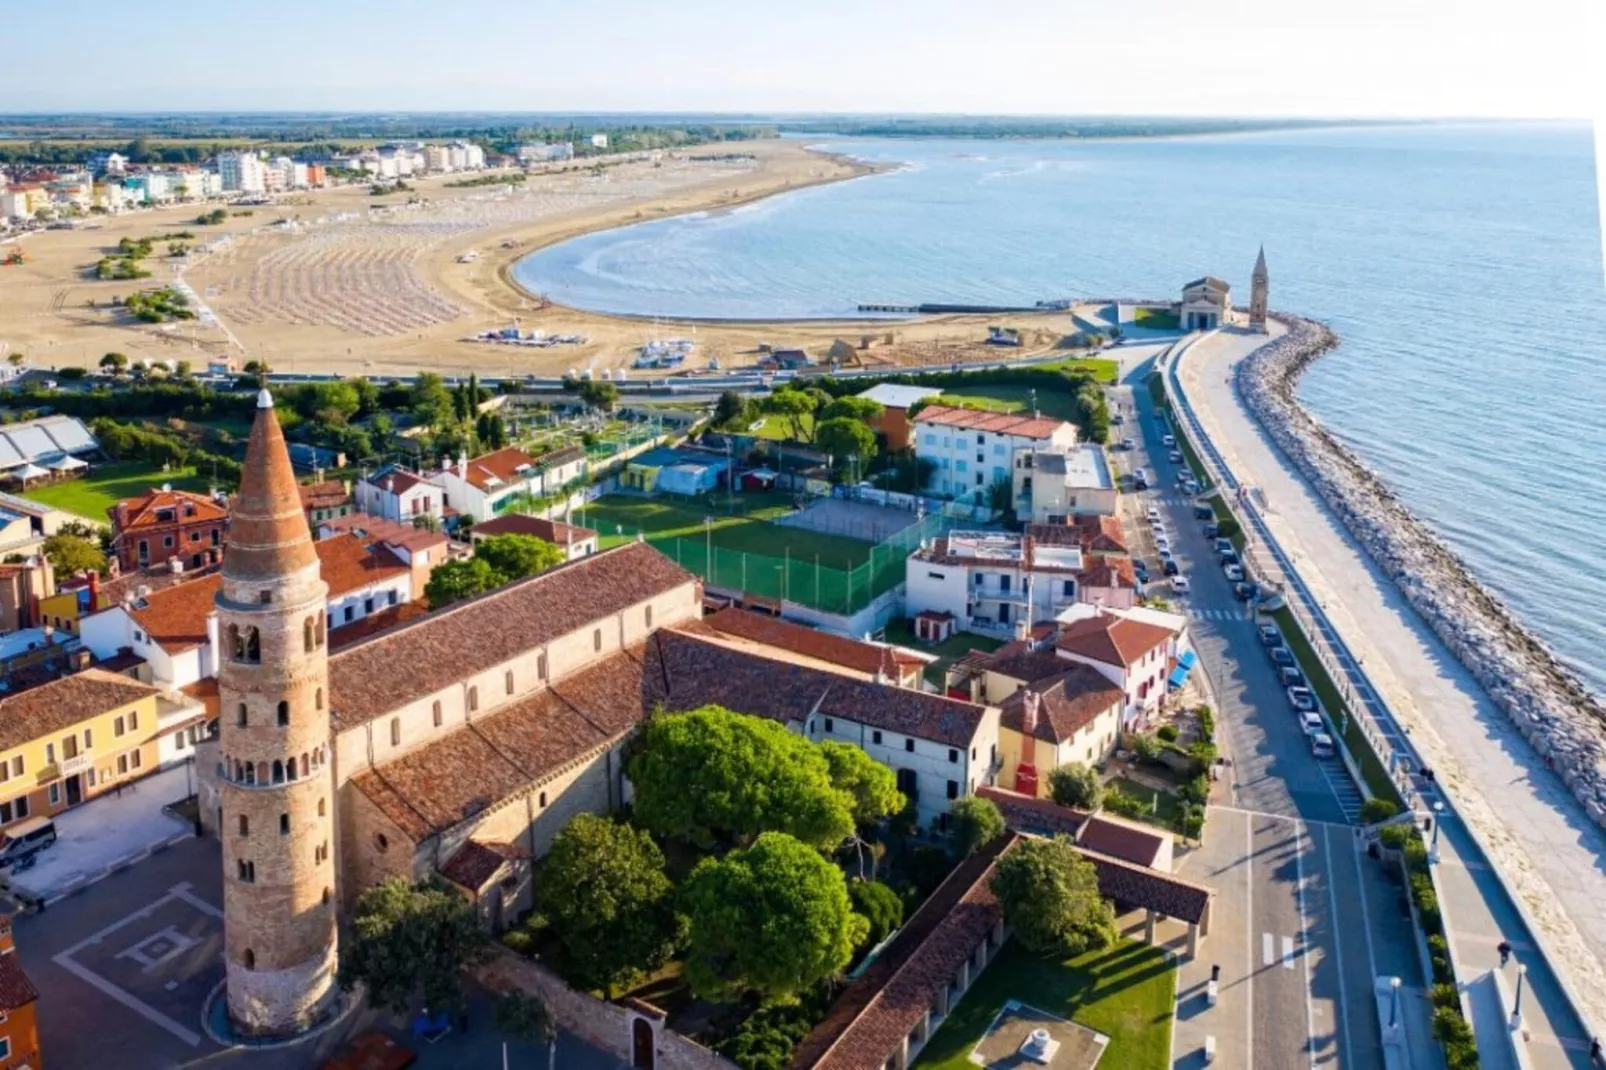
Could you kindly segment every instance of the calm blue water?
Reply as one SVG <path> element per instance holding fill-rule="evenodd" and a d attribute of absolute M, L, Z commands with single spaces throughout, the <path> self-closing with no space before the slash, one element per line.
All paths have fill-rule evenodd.
<path fill-rule="evenodd" d="M 905 163 L 899 172 L 788 194 L 733 211 L 655 221 L 581 238 L 531 255 L 515 269 L 520 281 L 564 303 L 603 311 L 709 317 L 805 317 L 849 314 L 857 302 L 1025 302 L 1064 296 L 1161 296 L 1200 273 L 1222 274 L 1245 296 L 1256 246 L 1266 243 L 1274 306 L 1327 319 L 1344 341 L 1303 380 L 1302 394 L 1311 409 L 1386 477 L 1488 583 L 1601 692 L 1606 687 L 1606 391 L 1606 299 L 1590 131 L 1583 125 L 1445 126 L 1121 142 L 847 141 L 830 146 L 862 157 Z"/>

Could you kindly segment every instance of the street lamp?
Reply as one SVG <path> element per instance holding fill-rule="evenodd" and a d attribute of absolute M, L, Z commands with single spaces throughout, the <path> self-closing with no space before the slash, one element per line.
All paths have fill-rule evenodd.
<path fill-rule="evenodd" d="M 1436 801 L 1431 805 L 1434 812 L 1434 826 L 1429 855 L 1430 862 L 1437 864 L 1439 860 L 1439 840 L 1445 806 L 1442 801 Z"/>

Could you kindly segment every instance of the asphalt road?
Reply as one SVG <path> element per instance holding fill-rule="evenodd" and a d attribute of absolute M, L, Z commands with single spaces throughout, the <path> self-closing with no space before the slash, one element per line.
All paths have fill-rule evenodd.
<path fill-rule="evenodd" d="M 1418 978 L 1412 933 L 1399 890 L 1361 848 L 1351 821 L 1359 796 L 1338 762 L 1316 760 L 1258 632 L 1253 610 L 1237 599 L 1177 477 L 1186 467 L 1169 461 L 1162 436 L 1171 432 L 1153 407 L 1140 366 L 1114 391 L 1128 418 L 1112 438 L 1132 437 L 1136 449 L 1115 453 L 1122 473 L 1147 468 L 1152 489 L 1134 492 L 1128 479 L 1122 482 L 1129 535 L 1150 566 L 1151 590 L 1189 617 L 1191 638 L 1214 692 L 1220 741 L 1232 762 L 1228 779 L 1230 803 L 1211 807 L 1202 846 L 1182 862 L 1180 873 L 1218 889 L 1212 931 L 1197 959 L 1182 964 L 1174 1054 L 1176 1067 L 1201 1067 L 1205 1036 L 1215 1037 L 1217 1066 L 1276 1068 L 1305 1067 L 1383 1069 L 1380 1029 L 1372 996 L 1372 978 L 1378 974 Z M 1153 553 L 1145 510 L 1158 504 L 1177 561 L 1191 585 L 1186 596 L 1172 592 Z M 1411 1020 L 1425 1042 L 1428 1022 L 1425 998 L 1419 987 L 1407 990 Z M 1217 1005 L 1209 1008 L 1203 994 L 1213 966 L 1221 968 Z"/>

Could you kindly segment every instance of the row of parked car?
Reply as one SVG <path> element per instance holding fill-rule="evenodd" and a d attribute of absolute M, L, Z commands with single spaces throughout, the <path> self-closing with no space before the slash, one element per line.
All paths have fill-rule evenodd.
<path fill-rule="evenodd" d="M 1326 724 L 1313 693 L 1277 626 L 1269 622 L 1262 622 L 1258 629 L 1259 638 L 1277 670 L 1288 700 L 1309 740 L 1312 752 L 1317 757 L 1328 757 L 1334 753 L 1334 742 L 1326 730 Z"/>

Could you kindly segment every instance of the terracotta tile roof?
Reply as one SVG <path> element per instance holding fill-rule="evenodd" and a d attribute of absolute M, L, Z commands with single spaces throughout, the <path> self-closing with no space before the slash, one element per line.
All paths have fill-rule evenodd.
<path fill-rule="evenodd" d="M 132 680 L 127 677 L 90 668 L 0 700 L 0 750 L 9 749 L 69 727 L 114 709 L 160 694 L 159 689 Z"/>
<path fill-rule="evenodd" d="M 340 624 L 332 628 L 327 637 L 331 654 L 377 634 L 422 618 L 430 612 L 427 600 L 419 598 L 393 606 L 387 606 L 349 624 Z"/>
<path fill-rule="evenodd" d="M 812 712 L 847 719 L 876 728 L 957 747 L 969 746 L 987 714 L 984 706 L 769 657 L 747 649 L 737 649 L 678 626 L 657 631 L 646 646 L 647 687 L 667 710 L 681 712 L 712 704 L 784 722 L 804 722 Z"/>
<path fill-rule="evenodd" d="M 1136 574 L 1130 558 L 1108 558 L 1098 562 L 1080 574 L 1079 581 L 1082 587 L 1135 589 L 1137 585 Z"/>
<path fill-rule="evenodd" d="M 456 729 L 432 743 L 353 777 L 352 782 L 415 842 L 460 823 L 508 799 L 609 742 L 644 719 L 651 707 L 640 694 L 641 664 L 638 654 L 619 652 L 565 683 L 566 695 L 546 689 Z M 636 693 L 600 682 L 636 679 Z"/>
<path fill-rule="evenodd" d="M 1010 828 L 1019 831 L 1042 835 L 1064 834 L 1075 840 L 1083 826 L 1092 816 L 1089 812 L 1061 806 L 1048 799 L 1039 798 L 993 786 L 981 786 L 976 789 L 975 795 L 994 801 Z"/>
<path fill-rule="evenodd" d="M 110 657 L 96 661 L 93 667 L 121 675 L 132 675 L 134 670 L 147 663 L 145 659 L 135 654 L 128 648 L 123 648 Z"/>
<path fill-rule="evenodd" d="M 439 486 L 425 476 L 399 466 L 388 466 L 363 479 L 366 483 L 384 489 L 389 481 L 391 493 L 399 495 L 420 484 L 427 484 L 431 486 Z"/>
<path fill-rule="evenodd" d="M 219 715 L 220 705 L 220 688 L 216 678 L 212 677 L 198 681 L 180 688 L 181 692 L 202 703 L 209 719 L 214 719 Z"/>
<path fill-rule="evenodd" d="M 298 492 L 304 509 L 319 509 L 334 508 L 351 501 L 353 497 L 341 481 L 330 480 L 319 483 L 299 485 Z"/>
<path fill-rule="evenodd" d="M 1058 649 L 1124 668 L 1132 665 L 1155 648 L 1172 639 L 1172 630 L 1158 625 L 1102 613 L 1075 621 L 1063 630 L 1055 643 Z"/>
<path fill-rule="evenodd" d="M 169 566 L 124 573 L 117 577 L 103 580 L 100 586 L 100 601 L 95 609 L 112 607 L 134 597 L 139 587 L 146 587 L 152 592 L 166 589 L 217 572 L 216 565 L 200 569 L 174 573 Z"/>
<path fill-rule="evenodd" d="M 717 631 L 857 671 L 872 677 L 883 672 L 889 680 L 897 681 L 901 671 L 899 660 L 891 649 L 832 634 L 775 617 L 732 607 L 705 618 L 705 622 Z"/>
<path fill-rule="evenodd" d="M 318 541 L 315 545 L 323 579 L 328 586 L 330 597 L 339 597 L 410 572 L 410 566 L 374 540 L 353 534 L 345 534 Z"/>
<path fill-rule="evenodd" d="M 1020 414 L 995 413 L 938 405 L 930 405 L 918 413 L 914 419 L 915 425 L 930 424 L 964 430 L 970 430 L 1038 439 L 1048 439 L 1060 429 L 1068 425 L 1066 421 Z"/>
<path fill-rule="evenodd" d="M 1030 692 L 1039 695 L 1041 700 L 1034 737 L 1057 744 L 1070 740 L 1098 716 L 1114 707 L 1118 710 L 1124 705 L 1125 693 L 1091 666 L 1075 665 L 1066 670 L 1064 659 L 1057 659 L 1061 667 L 1059 675 L 1048 681 L 1038 680 L 1009 696 L 1001 706 L 1000 725 L 1019 732 L 1023 730 L 1023 712 L 1026 695 Z"/>
<path fill-rule="evenodd" d="M 329 518 L 318 523 L 318 531 L 325 539 L 337 534 L 356 534 L 413 552 L 438 546 L 446 546 L 450 541 L 446 534 L 364 513 L 349 513 L 343 516 Z"/>
<path fill-rule="evenodd" d="M 960 967 L 1002 919 L 1002 910 L 990 886 L 997 859 L 1016 844 L 1018 837 L 1005 837 L 962 862 L 904 925 L 900 932 L 863 975 L 843 992 L 827 1015 L 795 1048 L 791 1064 L 792 1070 L 882 1070 L 935 1001 L 936 997 L 958 974 Z"/>
<path fill-rule="evenodd" d="M 990 654 L 986 654 L 980 664 L 982 668 L 1029 684 L 1067 671 L 1068 663 L 1051 649 L 1038 649 L 1034 641 L 1028 639 L 1011 641 Z"/>
<path fill-rule="evenodd" d="M 596 538 L 599 532 L 591 529 L 541 518 L 516 514 L 510 514 L 474 524 L 472 531 L 475 538 L 509 534 L 529 535 L 565 547 L 573 543 Z"/>
<path fill-rule="evenodd" d="M 268 391 L 259 393 L 259 400 L 244 459 L 239 492 L 232 503 L 229 535 L 224 556 L 223 573 L 233 579 L 254 582 L 287 576 L 312 565 L 317 560 L 286 444 Z"/>
<path fill-rule="evenodd" d="M 461 602 L 345 649 L 330 660 L 331 706 L 335 730 L 345 730 L 588 625 L 696 580 L 648 544 L 630 543 L 571 562 L 471 600 Z"/>
<path fill-rule="evenodd" d="M 1064 524 L 1028 524 L 1024 532 L 1040 544 L 1058 546 L 1077 546 L 1086 553 L 1126 554 L 1128 550 L 1119 518 L 1112 516 L 1083 515 L 1070 517 Z"/>
<path fill-rule="evenodd" d="M 37 1000 L 38 993 L 19 961 L 18 954 L 14 951 L 0 956 L 0 1009 L 15 1011 Z M 23 1046 L 19 1045 L 16 1052 L 20 1054 Z"/>
<path fill-rule="evenodd" d="M 509 447 L 467 460 L 465 477 L 469 483 L 482 490 L 494 490 L 528 478 L 531 472 L 521 473 L 517 470 L 523 467 L 535 468 L 538 459 L 515 447 Z"/>
<path fill-rule="evenodd" d="M 1101 895 L 1127 905 L 1153 909 L 1162 914 L 1191 924 L 1203 920 L 1214 892 L 1208 887 L 1095 851 L 1079 849 L 1083 856 L 1093 863 L 1097 872 Z M 980 787 L 975 794 L 995 801 L 1011 829 L 1034 835 L 1065 833 L 1074 837 L 1091 815 L 1060 807 L 1048 800 L 1037 799 L 992 787 Z"/>
<path fill-rule="evenodd" d="M 229 508 L 207 495 L 178 490 L 154 489 L 146 495 L 125 499 L 119 502 L 108 511 L 118 531 L 125 532 L 172 523 L 198 523 L 217 520 L 228 520 L 230 513 Z M 167 509 L 174 509 L 174 520 L 158 520 L 158 512 Z M 187 510 L 192 508 L 195 515 L 186 515 Z"/>
<path fill-rule="evenodd" d="M 1150 831 L 1132 824 L 1094 815 L 1084 825 L 1077 842 L 1080 847 L 1145 867 L 1152 867 L 1163 846 L 1163 834 Z"/>
<path fill-rule="evenodd" d="M 530 858 L 528 851 L 513 844 L 498 842 L 485 842 L 470 838 L 440 870 L 443 876 L 469 891 L 479 892 L 508 862 Z"/>
<path fill-rule="evenodd" d="M 221 587 L 221 576 L 215 572 L 151 593 L 143 602 L 143 608 L 138 601 L 128 613 L 135 624 L 146 632 L 152 641 L 171 654 L 191 649 L 207 642 L 207 619 L 215 607 L 215 598 Z"/>

